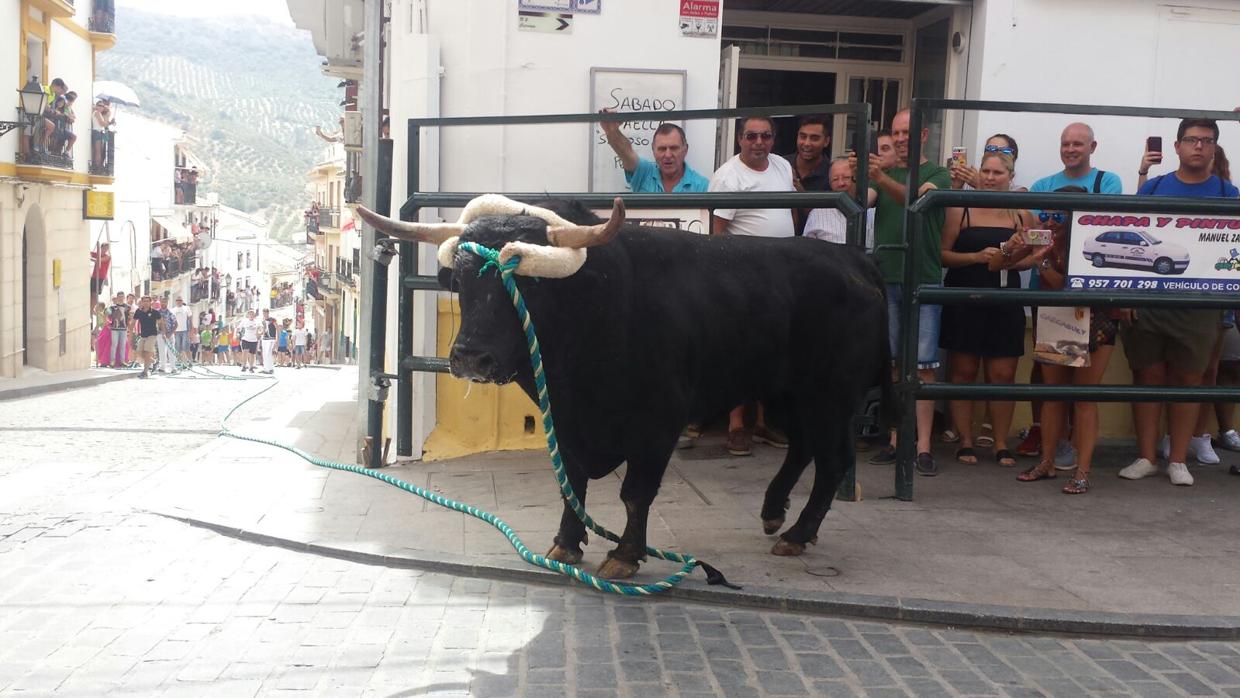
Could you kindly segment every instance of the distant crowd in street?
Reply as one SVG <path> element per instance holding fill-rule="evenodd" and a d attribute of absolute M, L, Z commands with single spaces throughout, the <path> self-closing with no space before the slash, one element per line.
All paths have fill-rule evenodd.
<path fill-rule="evenodd" d="M 97 302 L 93 310 L 93 340 L 96 365 L 101 368 L 142 368 L 141 379 L 155 372 L 173 374 L 193 366 L 236 366 L 247 372 L 273 373 L 275 367 L 301 368 L 319 362 L 320 349 L 315 334 L 298 321 L 272 318 L 268 309 L 261 310 L 261 318 L 252 309 L 230 322 L 217 315 L 214 308 L 199 313 L 196 318 L 181 296 L 170 306 L 148 296 L 117 293 L 110 303 Z"/>
<path fill-rule="evenodd" d="M 776 122 L 766 117 L 745 117 L 736 122 L 737 153 L 707 178 L 685 164 L 689 146 L 684 131 L 673 123 L 660 124 L 651 142 L 653 161 L 639 156 L 616 120 L 600 123 L 634 193 L 835 191 L 857 198 L 857 153 L 832 160 L 826 156 L 832 139 L 828 116 L 805 116 L 799 122 L 795 153 L 775 156 Z M 1081 320 L 1088 315 L 1087 365 L 1076 368 L 1034 358 L 1032 383 L 1099 385 L 1118 337 L 1123 337 L 1128 362 L 1138 386 L 1240 384 L 1240 340 L 1233 311 L 1088 308 L 1075 311 Z M 948 207 L 926 214 L 920 258 L 912 261 L 917 284 L 969 288 L 1018 289 L 1025 270 L 1033 288 L 1059 290 L 1066 284 L 1072 211 Z M 899 305 L 903 292 L 903 226 L 907 204 L 931 189 L 1025 190 L 1012 184 L 1019 152 L 1016 139 L 1004 133 L 991 136 L 975 163 L 959 148 L 944 167 L 924 156 L 929 129 L 910 134 L 910 113 L 905 109 L 877 134 L 868 157 L 868 190 L 864 199 L 870 210 L 865 240 L 887 282 L 891 356 L 899 356 Z M 1055 478 L 1058 470 L 1071 471 L 1064 494 L 1086 494 L 1099 431 L 1097 403 L 1050 401 L 1033 404 L 1033 421 L 1015 452 L 1009 447 L 1014 402 L 986 402 L 982 433 L 975 432 L 973 401 L 952 401 L 942 440 L 957 444 L 956 461 L 967 466 L 979 463 L 978 448 L 991 448 L 995 464 L 1013 467 L 1018 455 L 1038 459 L 1017 475 L 1023 483 Z M 1025 354 L 1026 312 L 1020 305 L 942 306 L 920 305 L 917 347 L 918 377 L 934 383 L 942 370 L 950 382 L 1013 384 L 1018 359 Z M 1197 402 L 1166 405 L 1167 433 L 1161 430 L 1163 403 L 1133 404 L 1139 456 L 1118 473 L 1122 479 L 1140 479 L 1163 472 L 1173 485 L 1191 486 L 1190 455 L 1199 465 L 1220 463 L 1215 447 L 1240 451 L 1231 402 L 1204 409 Z M 1151 168 L 1164 162 L 1161 138 L 1149 138 L 1138 169 L 1140 196 L 1237 198 L 1216 121 L 1186 118 L 1179 124 L 1173 146 L 1177 168 L 1153 177 Z M 843 244 L 848 222 L 837 210 L 739 209 L 713 210 L 712 233 L 781 237 L 798 235 Z M 1092 164 L 1099 143 L 1090 125 L 1077 122 L 1065 126 L 1057 146 L 1063 169 L 1038 179 L 1029 192 L 1121 194 L 1121 177 Z M 748 427 L 746 405 L 737 406 L 729 418 L 727 449 L 734 455 L 749 455 L 751 440 L 787 448 L 787 438 L 767 425 L 762 404 L 756 404 L 754 426 Z M 916 411 L 916 473 L 927 477 L 941 471 L 930 450 L 935 417 L 933 401 L 920 401 Z M 916 192 L 907 192 L 909 145 L 914 137 L 923 145 Z M 894 431 L 870 461 L 879 465 L 895 462 L 896 436 Z M 681 445 L 690 445 L 697 428 L 690 426 Z M 1209 417 L 1217 419 L 1218 432 L 1209 432 Z"/>

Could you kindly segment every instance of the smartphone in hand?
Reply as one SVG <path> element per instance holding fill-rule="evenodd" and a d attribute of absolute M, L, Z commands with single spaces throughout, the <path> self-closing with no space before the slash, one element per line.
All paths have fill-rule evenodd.
<path fill-rule="evenodd" d="M 1026 243 L 1031 246 L 1043 246 L 1050 245 L 1053 240 L 1053 236 L 1052 231 L 1045 229 L 1030 229 L 1025 231 L 1024 235 Z"/>
<path fill-rule="evenodd" d="M 1162 153 L 1162 140 L 1161 136 L 1151 136 L 1146 138 L 1146 152 L 1155 152 Z"/>
<path fill-rule="evenodd" d="M 952 165 L 959 167 L 964 167 L 968 165 L 967 148 L 962 146 L 956 146 L 952 148 L 951 161 Z"/>

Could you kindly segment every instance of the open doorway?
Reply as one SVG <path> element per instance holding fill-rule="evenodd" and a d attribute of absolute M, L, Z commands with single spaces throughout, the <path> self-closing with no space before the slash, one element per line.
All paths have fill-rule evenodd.
<path fill-rule="evenodd" d="M 837 77 L 835 73 L 798 70 L 780 70 L 749 68 L 739 69 L 737 91 L 737 106 L 743 108 L 782 105 L 835 104 Z M 783 155 L 795 153 L 797 128 L 799 117 L 781 117 L 775 119 L 777 132 L 773 149 L 774 153 Z M 733 153 L 737 152 L 737 146 L 733 142 Z"/>

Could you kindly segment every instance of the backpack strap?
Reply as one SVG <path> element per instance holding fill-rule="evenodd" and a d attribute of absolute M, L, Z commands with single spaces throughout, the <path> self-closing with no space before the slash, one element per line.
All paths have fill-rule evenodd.
<path fill-rule="evenodd" d="M 1098 170 L 1093 186 L 1093 194 L 1101 193 L 1101 183 L 1105 172 L 1101 170 Z"/>

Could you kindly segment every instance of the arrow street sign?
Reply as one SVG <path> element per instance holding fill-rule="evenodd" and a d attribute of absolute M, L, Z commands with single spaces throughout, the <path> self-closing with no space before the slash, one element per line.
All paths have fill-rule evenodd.
<path fill-rule="evenodd" d="M 573 15 L 567 14 L 536 12 L 523 12 L 518 13 L 518 29 L 522 31 L 529 31 L 562 34 L 571 34 Z"/>

